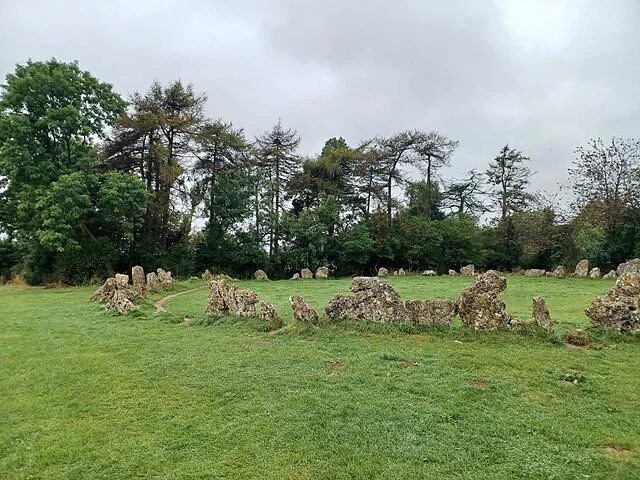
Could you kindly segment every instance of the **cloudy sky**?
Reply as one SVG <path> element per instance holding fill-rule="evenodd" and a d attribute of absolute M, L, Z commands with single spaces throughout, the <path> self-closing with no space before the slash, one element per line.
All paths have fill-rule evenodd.
<path fill-rule="evenodd" d="M 393 0 L 271 0 L 0 0 L 0 76 L 27 60 L 78 60 L 82 68 L 111 83 L 123 95 L 146 90 L 153 80 L 164 82 L 180 79 L 209 94 L 208 113 L 242 126 L 250 137 L 261 133 L 281 118 L 284 126 L 299 130 L 304 154 L 318 153 L 328 137 L 343 136 L 350 142 L 412 128 L 438 131 L 461 142 L 445 177 L 459 176 L 471 168 L 484 169 L 505 142 L 532 157 L 533 189 L 555 190 L 558 182 L 564 181 L 576 147 L 597 136 L 640 137 L 640 0 Z"/>

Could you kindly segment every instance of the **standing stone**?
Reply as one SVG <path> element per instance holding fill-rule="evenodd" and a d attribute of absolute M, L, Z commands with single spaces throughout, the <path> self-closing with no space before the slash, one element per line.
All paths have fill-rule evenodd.
<path fill-rule="evenodd" d="M 433 270 L 426 270 L 422 272 L 423 277 L 424 276 L 437 276 L 437 272 L 436 272 Z"/>
<path fill-rule="evenodd" d="M 323 266 L 324 267 L 318 267 L 315 274 L 316 279 L 327 279 L 329 274 L 329 272 L 328 268 Z"/>
<path fill-rule="evenodd" d="M 355 277 L 349 288 L 356 296 L 337 295 L 326 307 L 325 311 L 331 320 L 348 319 L 362 320 L 381 323 L 405 323 L 409 321 L 409 314 L 399 295 L 386 280 L 375 277 Z"/>
<path fill-rule="evenodd" d="M 589 261 L 585 259 L 579 262 L 576 266 L 575 271 L 575 276 L 578 277 L 587 277 L 589 274 Z"/>
<path fill-rule="evenodd" d="M 510 326 L 514 323 L 514 319 L 505 312 L 506 307 L 505 303 L 498 297 L 499 293 L 505 290 L 507 286 L 506 279 L 495 274 L 487 272 L 487 273 L 477 276 L 473 284 L 469 285 L 460 295 L 458 301 L 458 311 L 464 325 L 477 330 L 492 329 L 501 326 Z"/>
<path fill-rule="evenodd" d="M 532 297 L 533 305 L 533 317 L 538 325 L 539 325 L 548 332 L 552 333 L 555 331 L 555 327 L 551 319 L 549 311 L 546 305 L 545 299 L 540 296 Z"/>
<path fill-rule="evenodd" d="M 553 277 L 558 278 L 562 278 L 566 277 L 566 269 L 564 266 L 560 265 L 559 264 L 554 270 L 552 274 Z"/>
<path fill-rule="evenodd" d="M 207 268 L 203 274 L 202 274 L 201 278 L 206 281 L 210 281 L 213 279 L 213 275 L 211 273 Z"/>
<path fill-rule="evenodd" d="M 294 319 L 301 322 L 310 323 L 318 323 L 318 316 L 317 312 L 306 303 L 303 297 L 294 295 L 289 298 L 292 307 Z"/>
<path fill-rule="evenodd" d="M 613 279 L 617 278 L 617 275 L 616 270 L 612 270 L 608 273 L 606 274 L 601 278 L 606 279 Z"/>
<path fill-rule="evenodd" d="M 265 281 L 269 279 L 268 278 L 267 273 L 260 269 L 254 273 L 254 276 L 255 280 L 261 281 Z"/>
<path fill-rule="evenodd" d="M 151 291 L 157 291 L 158 287 L 158 282 L 159 282 L 157 274 L 155 272 L 151 272 L 147 274 L 146 278 L 147 288 Z"/>
<path fill-rule="evenodd" d="M 398 276 L 406 276 L 406 273 L 403 268 L 400 268 L 398 271 Z"/>
<path fill-rule="evenodd" d="M 389 274 L 388 270 L 386 268 L 382 267 L 378 269 L 377 276 L 380 277 L 387 277 Z"/>
<path fill-rule="evenodd" d="M 617 276 L 620 276 L 626 273 L 640 273 L 640 258 L 635 258 L 619 265 L 617 269 Z"/>
<path fill-rule="evenodd" d="M 450 276 L 457 276 L 458 274 L 459 273 L 452 269 L 449 269 L 448 274 Z"/>
<path fill-rule="evenodd" d="M 590 270 L 589 275 L 590 278 L 597 279 L 601 278 L 601 272 L 599 268 L 597 267 L 595 267 Z"/>
<path fill-rule="evenodd" d="M 124 274 L 116 274 L 115 276 L 115 280 L 119 288 L 127 288 L 128 290 L 129 276 L 125 274 Z"/>
<path fill-rule="evenodd" d="M 433 325 L 447 325 L 452 322 L 457 312 L 457 306 L 456 301 L 444 299 L 436 299 L 432 300 L 407 300 L 405 306 L 409 314 L 409 317 L 413 323 L 430 326 Z"/>
<path fill-rule="evenodd" d="M 301 275 L 300 275 L 302 279 L 312 279 L 313 277 L 313 273 L 310 269 L 306 268 L 305 268 L 301 270 Z"/>
<path fill-rule="evenodd" d="M 291 279 L 291 280 L 295 280 L 300 279 L 300 274 L 298 273 L 294 273 L 294 274 Z"/>
<path fill-rule="evenodd" d="M 132 278 L 134 289 L 136 293 L 140 298 L 146 296 L 147 291 L 147 287 L 145 279 L 145 275 L 143 267 L 139 266 L 134 266 L 132 269 Z"/>
<path fill-rule="evenodd" d="M 274 307 L 271 303 L 267 301 L 263 301 L 260 305 L 260 320 L 271 322 L 278 316 Z"/>
<path fill-rule="evenodd" d="M 243 317 L 251 318 L 256 317 L 256 305 L 258 302 L 258 295 L 254 290 L 248 289 L 237 289 L 235 293 L 236 303 L 236 310 L 232 314 Z"/>
<path fill-rule="evenodd" d="M 531 277 L 540 277 L 545 276 L 546 271 L 541 269 L 529 269 L 524 272 L 524 276 Z"/>
<path fill-rule="evenodd" d="M 393 276 L 398 276 L 398 272 L 396 269 L 393 273 Z"/>
<path fill-rule="evenodd" d="M 464 276 L 474 276 L 475 274 L 475 268 L 473 264 L 468 264 L 470 265 L 465 266 L 460 269 L 460 274 Z"/>
<path fill-rule="evenodd" d="M 605 297 L 596 297 L 586 309 L 585 313 L 590 319 L 593 327 L 602 329 L 611 330 L 628 333 L 640 332 L 640 273 L 625 273 L 619 276 L 614 287 L 609 291 Z"/>
<path fill-rule="evenodd" d="M 157 271 L 158 280 L 160 284 L 163 289 L 168 290 L 172 288 L 175 282 L 170 271 L 166 271 L 161 268 L 158 268 Z"/>
<path fill-rule="evenodd" d="M 138 307 L 133 302 L 133 294 L 128 287 L 128 276 L 119 274 L 119 278 L 112 277 L 108 278 L 102 286 L 93 293 L 91 300 L 97 300 L 104 303 L 106 309 L 115 309 L 121 314 L 127 314 Z M 126 282 L 123 277 L 126 277 Z"/>
<path fill-rule="evenodd" d="M 247 317 L 256 317 L 256 312 L 255 306 L 258 302 L 258 297 L 256 292 L 250 289 L 238 289 L 236 284 L 229 285 L 227 280 L 223 278 L 209 282 L 210 290 L 206 313 L 214 315 L 227 315 Z"/>

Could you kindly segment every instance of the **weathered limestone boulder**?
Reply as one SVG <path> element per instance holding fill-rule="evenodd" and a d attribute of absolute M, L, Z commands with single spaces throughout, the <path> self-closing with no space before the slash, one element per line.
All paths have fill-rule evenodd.
<path fill-rule="evenodd" d="M 129 276 L 125 274 L 116 274 L 115 276 L 115 280 L 119 287 L 120 288 L 127 288 L 128 290 Z"/>
<path fill-rule="evenodd" d="M 474 276 L 475 274 L 475 268 L 473 264 L 472 264 L 465 266 L 460 269 L 460 274 L 464 276 Z"/>
<path fill-rule="evenodd" d="M 269 279 L 268 278 L 267 273 L 260 269 L 254 273 L 254 276 L 255 280 L 261 281 L 265 281 Z"/>
<path fill-rule="evenodd" d="M 221 316 L 226 315 L 248 317 L 256 317 L 256 310 L 255 306 L 258 302 L 258 297 L 256 292 L 250 289 L 239 289 L 236 284 L 229 285 L 228 281 L 223 278 L 209 282 L 210 291 L 206 313 Z"/>
<path fill-rule="evenodd" d="M 532 297 L 533 305 L 533 317 L 537 324 L 552 334 L 555 330 L 555 326 L 552 321 L 544 298 L 540 296 Z"/>
<path fill-rule="evenodd" d="M 398 275 L 399 276 L 406 276 L 406 273 L 403 268 L 401 268 L 397 271 Z"/>
<path fill-rule="evenodd" d="M 104 303 L 106 309 L 115 309 L 121 314 L 127 314 L 138 307 L 133 303 L 134 293 L 128 289 L 128 281 L 123 281 L 123 277 L 129 277 L 126 275 L 121 275 L 119 279 L 112 277 L 108 278 L 103 285 L 94 292 L 91 298 L 93 300 L 97 300 Z"/>
<path fill-rule="evenodd" d="M 501 326 L 510 326 L 514 323 L 514 319 L 505 312 L 506 304 L 498 297 L 499 293 L 505 290 L 507 285 L 506 279 L 495 274 L 487 272 L 487 273 L 477 276 L 473 284 L 469 285 L 460 295 L 458 301 L 458 312 L 465 326 L 478 330 L 495 328 Z"/>
<path fill-rule="evenodd" d="M 605 297 L 596 297 L 586 309 L 585 313 L 590 319 L 593 327 L 608 330 L 615 330 L 621 332 L 640 332 L 640 273 L 625 273 L 619 276 L 614 287 L 609 291 Z"/>
<path fill-rule="evenodd" d="M 546 271 L 542 269 L 529 269 L 524 272 L 524 276 L 531 277 L 541 277 L 545 276 Z"/>
<path fill-rule="evenodd" d="M 398 272 L 396 269 L 393 273 L 393 276 L 398 276 Z"/>
<path fill-rule="evenodd" d="M 451 276 L 457 276 L 458 274 L 458 272 L 452 269 L 449 269 L 448 271 L 448 275 Z"/>
<path fill-rule="evenodd" d="M 132 280 L 134 289 L 136 293 L 140 298 L 146 296 L 147 290 L 146 280 L 144 271 L 143 267 L 139 266 L 134 266 L 132 269 Z"/>
<path fill-rule="evenodd" d="M 293 312 L 294 320 L 307 323 L 318 323 L 318 315 L 316 311 L 306 303 L 303 297 L 295 295 L 292 295 L 289 300 L 290 300 Z"/>
<path fill-rule="evenodd" d="M 545 273 L 545 277 L 552 277 L 554 276 L 552 271 L 546 271 Z"/>
<path fill-rule="evenodd" d="M 158 268 L 157 271 L 158 280 L 160 284 L 163 289 L 167 290 L 172 288 L 175 282 L 170 271 L 166 271 L 161 268 Z"/>
<path fill-rule="evenodd" d="M 575 271 L 575 276 L 580 277 L 587 277 L 589 274 L 589 261 L 585 259 L 579 262 L 576 266 Z"/>
<path fill-rule="evenodd" d="M 206 281 L 210 281 L 213 279 L 213 275 L 211 273 L 207 268 L 203 274 L 202 274 L 201 278 Z"/>
<path fill-rule="evenodd" d="M 597 267 L 595 267 L 590 270 L 589 275 L 590 278 L 597 279 L 601 278 L 601 272 L 599 268 Z"/>
<path fill-rule="evenodd" d="M 447 325 L 453 321 L 457 312 L 457 305 L 455 301 L 443 299 L 435 299 L 433 300 L 406 300 L 405 307 L 408 312 L 410 320 L 414 323 L 422 325 Z"/>
<path fill-rule="evenodd" d="M 616 270 L 610 270 L 610 272 L 604 275 L 602 278 L 607 279 L 613 279 L 617 278 L 617 275 Z"/>
<path fill-rule="evenodd" d="M 383 323 L 399 322 L 404 323 L 409 321 L 409 315 L 399 295 L 386 280 L 375 277 L 355 277 L 349 287 L 355 296 L 338 295 L 324 308 L 328 316 L 333 320 L 342 319 L 355 319 Z"/>
<path fill-rule="evenodd" d="M 155 272 L 151 272 L 146 275 L 146 281 L 148 290 L 153 291 L 157 291 L 159 282 L 157 274 Z"/>
<path fill-rule="evenodd" d="M 272 304 L 268 301 L 263 301 L 260 305 L 260 318 L 261 320 L 270 322 L 274 320 L 277 316 L 276 310 Z"/>
<path fill-rule="evenodd" d="M 640 273 L 640 258 L 635 258 L 619 265 L 616 272 L 618 277 L 625 273 Z"/>
<path fill-rule="evenodd" d="M 566 277 L 566 269 L 564 266 L 560 265 L 559 264 L 554 270 L 552 274 L 553 277 L 558 278 L 562 278 Z"/>
<path fill-rule="evenodd" d="M 313 273 L 310 269 L 306 268 L 305 268 L 301 270 L 301 274 L 300 275 L 302 279 L 312 279 L 313 277 Z"/>
<path fill-rule="evenodd" d="M 386 268 L 382 267 L 378 269 L 377 276 L 380 277 L 387 277 L 389 274 L 388 270 Z"/>
<path fill-rule="evenodd" d="M 296 280 L 300 279 L 300 274 L 298 273 L 294 273 L 291 279 L 292 280 Z"/>
<path fill-rule="evenodd" d="M 423 277 L 424 276 L 437 276 L 437 272 L 436 272 L 433 270 L 426 270 L 422 272 Z"/>
<path fill-rule="evenodd" d="M 329 274 L 329 272 L 328 267 L 318 267 L 315 274 L 316 279 L 327 279 Z"/>

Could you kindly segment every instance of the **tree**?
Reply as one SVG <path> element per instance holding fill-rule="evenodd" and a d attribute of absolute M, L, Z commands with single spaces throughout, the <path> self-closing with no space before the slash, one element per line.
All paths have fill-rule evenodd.
<path fill-rule="evenodd" d="M 494 186 L 494 192 L 496 196 L 493 203 L 498 207 L 503 220 L 508 217 L 511 213 L 520 211 L 533 199 L 532 195 L 525 191 L 532 173 L 523 163 L 530 160 L 519 151 L 512 149 L 506 144 L 501 150 L 499 155 L 489 164 L 489 168 L 486 172 L 489 184 Z"/>
<path fill-rule="evenodd" d="M 443 193 L 443 207 L 452 210 L 454 214 L 461 218 L 467 214 L 474 216 L 478 216 L 488 211 L 487 207 L 484 203 L 481 197 L 485 193 L 481 190 L 484 182 L 483 174 L 471 169 L 464 178 L 451 182 Z"/>
<path fill-rule="evenodd" d="M 285 183 L 291 175 L 297 171 L 300 165 L 300 160 L 296 153 L 300 140 L 298 133 L 292 129 L 284 129 L 280 121 L 270 129 L 255 140 L 256 158 L 256 163 L 265 175 L 269 220 L 268 224 L 269 246 L 269 257 L 272 258 L 278 254 L 279 247 L 281 215 L 283 208 L 283 204 L 285 188 Z"/>

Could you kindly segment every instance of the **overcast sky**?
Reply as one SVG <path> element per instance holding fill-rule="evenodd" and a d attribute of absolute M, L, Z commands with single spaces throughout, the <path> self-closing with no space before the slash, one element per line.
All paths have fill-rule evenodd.
<path fill-rule="evenodd" d="M 0 76 L 13 71 L 16 63 L 53 58 L 65 61 L 78 60 L 81 68 L 110 83 L 124 96 L 147 89 L 154 79 L 166 83 L 179 78 L 209 95 L 208 113 L 243 127 L 250 137 L 260 134 L 281 118 L 284 126 L 296 128 L 302 137 L 302 154 L 319 153 L 326 138 L 343 135 L 351 145 L 375 135 L 387 136 L 404 129 L 436 130 L 461 142 L 445 177 L 459 176 L 471 168 L 483 170 L 505 142 L 532 157 L 533 189 L 556 190 L 557 182 L 565 181 L 575 148 L 594 136 L 640 138 L 640 0 L 438 0 L 325 0 L 321 1 L 263 0 L 0 0 Z"/>

